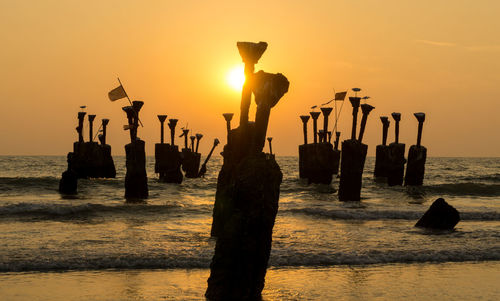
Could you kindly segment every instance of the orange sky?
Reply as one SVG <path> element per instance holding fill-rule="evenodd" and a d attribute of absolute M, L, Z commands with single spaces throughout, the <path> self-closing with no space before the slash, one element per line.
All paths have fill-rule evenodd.
<path fill-rule="evenodd" d="M 215 136 L 225 142 L 225 125 L 221 113 L 235 112 L 234 126 L 239 118 L 240 94 L 229 87 L 225 78 L 230 69 L 242 64 L 236 46 L 237 41 L 267 41 L 269 46 L 255 69 L 283 73 L 290 81 L 290 90 L 272 111 L 268 134 L 274 137 L 273 150 L 279 155 L 297 155 L 297 146 L 303 139 L 298 115 L 308 113 L 310 107 L 332 98 L 334 88 L 338 91 L 360 86 L 376 108 L 370 115 L 364 140 L 369 146 L 369 155 L 374 155 L 375 145 L 381 142 L 381 123 L 378 117 L 395 111 L 402 112 L 400 141 L 408 146 L 416 142 L 417 122 L 411 113 L 422 111 L 427 113 L 422 142 L 428 148 L 429 156 L 500 156 L 500 121 L 498 105 L 500 76 L 500 1 L 247 1 L 247 5 L 234 1 L 48 1 L 0 1 L 0 97 L 3 107 L 0 111 L 0 154 L 39 155 L 49 154 L 62 155 L 71 150 L 73 141 L 77 140 L 76 117 L 80 105 L 87 105 L 89 113 L 97 113 L 97 119 L 109 118 L 108 143 L 112 145 L 114 154 L 123 155 L 129 135 L 121 128 L 127 121 L 120 107 L 127 104 L 126 99 L 110 103 L 106 93 L 117 85 L 116 77 L 120 76 L 129 95 L 146 103 L 140 115 L 145 127 L 138 130 L 149 154 L 154 152 L 153 144 L 159 142 L 159 123 L 155 115 L 164 114 L 205 135 L 200 146 L 203 154 L 207 153 Z M 340 121 L 341 139 L 350 136 L 351 114 L 350 104 L 346 103 Z M 391 122 L 389 141 L 393 141 L 394 128 Z"/>

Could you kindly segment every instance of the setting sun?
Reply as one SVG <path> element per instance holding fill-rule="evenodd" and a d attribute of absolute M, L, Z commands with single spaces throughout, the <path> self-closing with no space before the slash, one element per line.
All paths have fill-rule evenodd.
<path fill-rule="evenodd" d="M 240 91 L 242 88 L 245 81 L 244 71 L 244 67 L 242 66 L 237 66 L 230 70 L 227 75 L 226 80 L 227 78 L 227 83 L 235 90 Z"/>

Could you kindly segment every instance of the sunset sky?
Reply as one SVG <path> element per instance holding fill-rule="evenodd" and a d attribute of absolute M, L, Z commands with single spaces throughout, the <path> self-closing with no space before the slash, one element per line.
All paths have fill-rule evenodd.
<path fill-rule="evenodd" d="M 205 156 L 216 136 L 225 144 L 225 123 L 221 113 L 234 112 L 233 126 L 238 126 L 240 94 L 227 83 L 227 73 L 243 65 L 236 46 L 237 41 L 266 41 L 269 45 L 255 69 L 285 75 L 290 82 L 290 89 L 272 111 L 267 135 L 274 137 L 272 150 L 279 155 L 298 155 L 297 147 L 303 140 L 299 115 L 308 114 L 310 107 L 332 99 L 334 91 L 362 87 L 361 96 L 371 96 L 369 103 L 375 107 L 369 118 L 364 140 L 369 146 L 369 155 L 374 155 L 375 145 L 381 143 L 381 123 L 378 116 L 402 112 L 400 141 L 410 146 L 416 142 L 417 123 L 413 112 L 426 112 L 422 144 L 428 147 L 428 156 L 500 156 L 500 120 L 498 104 L 500 92 L 500 1 L 362 1 L 358 0 L 334 1 L 121 1 L 0 0 L 0 99 L 3 107 L 0 111 L 0 155 L 62 155 L 72 150 L 72 143 L 77 140 L 77 114 L 80 105 L 86 105 L 89 113 L 97 114 L 97 129 L 101 118 L 110 118 L 108 141 L 116 155 L 122 155 L 130 136 L 122 128 L 127 118 L 120 108 L 128 104 L 125 99 L 110 103 L 106 94 L 118 85 L 118 75 L 132 99 L 146 102 L 140 114 L 144 127 L 139 129 L 139 137 L 146 141 L 147 154 L 154 154 L 154 144 L 159 142 L 159 122 L 156 115 L 163 113 L 205 136 L 199 147 Z M 351 106 L 346 102 L 339 124 L 342 140 L 350 136 Z M 394 129 L 392 121 L 388 141 L 394 141 Z M 253 102 L 250 117 L 254 118 L 255 106 Z"/>

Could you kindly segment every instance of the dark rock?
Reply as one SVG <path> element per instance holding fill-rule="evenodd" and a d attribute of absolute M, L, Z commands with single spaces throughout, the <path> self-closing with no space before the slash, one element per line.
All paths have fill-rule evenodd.
<path fill-rule="evenodd" d="M 354 139 L 350 139 L 342 142 L 341 174 L 338 193 L 339 199 L 341 201 L 360 201 L 361 197 L 362 177 L 365 162 L 368 146 Z"/>
<path fill-rule="evenodd" d="M 408 156 L 408 162 L 405 177 L 405 185 L 412 185 L 416 186 L 424 184 L 423 183 L 425 168 L 427 149 L 423 146 L 411 145 Z"/>
<path fill-rule="evenodd" d="M 126 145 L 125 144 L 126 158 L 126 170 L 125 185 L 125 198 L 130 199 L 144 199 L 148 197 L 148 192 L 147 175 L 145 165 L 145 142 L 137 138 L 136 140 Z"/>
<path fill-rule="evenodd" d="M 445 230 L 449 230 L 453 229 L 460 220 L 460 216 L 458 211 L 453 207 L 446 202 L 443 198 L 437 198 L 430 207 L 419 220 L 415 225 L 415 227 L 420 227 L 434 229 Z"/>

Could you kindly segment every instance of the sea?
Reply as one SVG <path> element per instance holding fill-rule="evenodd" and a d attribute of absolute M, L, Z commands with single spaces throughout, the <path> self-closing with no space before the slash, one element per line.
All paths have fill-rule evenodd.
<path fill-rule="evenodd" d="M 277 160 L 283 172 L 278 213 L 274 227 L 272 248 L 263 296 L 263 300 L 393 300 L 398 299 L 421 300 L 500 300 L 500 158 L 453 158 L 431 157 L 427 160 L 423 187 L 390 187 L 373 179 L 374 157 L 367 158 L 364 172 L 361 202 L 339 202 L 336 192 L 340 180 L 336 177 L 331 185 L 308 185 L 298 177 L 298 157 L 277 156 Z M 69 197 L 58 194 L 58 185 L 61 174 L 66 168 L 66 156 L 0 156 L 0 300 L 203 300 L 215 243 L 210 233 L 218 173 L 223 159 L 215 155 L 208 164 L 206 177 L 198 179 L 184 179 L 181 185 L 161 183 L 154 171 L 154 157 L 147 157 L 149 198 L 141 203 L 127 203 L 124 196 L 125 157 L 114 156 L 117 173 L 116 179 L 83 179 L 78 181 L 78 195 Z M 443 198 L 459 211 L 461 220 L 453 231 L 432 231 L 415 228 L 415 224 L 436 198 Z"/>

